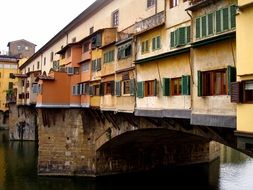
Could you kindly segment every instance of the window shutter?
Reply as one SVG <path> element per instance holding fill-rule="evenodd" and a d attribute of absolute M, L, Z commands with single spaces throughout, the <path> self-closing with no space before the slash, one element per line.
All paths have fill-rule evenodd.
<path fill-rule="evenodd" d="M 143 81 L 141 82 L 137 82 L 137 97 L 139 98 L 143 98 L 144 96 L 144 82 Z"/>
<path fill-rule="evenodd" d="M 132 79 L 130 81 L 130 95 L 133 96 L 135 95 L 135 81 L 136 80 Z"/>
<path fill-rule="evenodd" d="M 121 81 L 116 81 L 116 96 L 119 96 L 117 97 L 121 96 Z"/>
<path fill-rule="evenodd" d="M 190 26 L 187 26 L 186 29 L 186 44 L 190 43 L 191 31 L 191 30 Z"/>
<path fill-rule="evenodd" d="M 197 71 L 198 79 L 198 96 L 202 96 L 202 75 L 201 71 Z"/>
<path fill-rule="evenodd" d="M 202 37 L 208 36 L 207 35 L 207 29 L 206 31 L 207 27 L 207 16 L 203 16 L 201 19 L 202 28 L 201 26 L 202 30 Z"/>
<path fill-rule="evenodd" d="M 152 40 L 152 50 L 155 50 L 156 46 L 156 45 L 155 42 L 156 44 L 156 39 L 154 37 Z"/>
<path fill-rule="evenodd" d="M 96 37 L 96 46 L 98 47 L 102 45 L 102 35 L 101 34 L 97 34 Z"/>
<path fill-rule="evenodd" d="M 235 103 L 239 103 L 242 102 L 243 93 L 241 92 L 243 92 L 242 89 L 242 83 L 240 82 L 235 82 L 231 83 L 231 102 Z"/>
<path fill-rule="evenodd" d="M 86 94 L 87 84 L 83 83 L 82 94 L 83 95 L 85 95 Z"/>
<path fill-rule="evenodd" d="M 160 49 L 161 47 L 161 37 L 159 35 L 156 39 L 157 43 L 157 49 Z"/>
<path fill-rule="evenodd" d="M 233 4 L 230 8 L 230 17 L 231 21 L 230 19 L 230 24 L 231 28 L 235 28 L 236 26 L 236 6 L 234 5 Z"/>
<path fill-rule="evenodd" d="M 89 95 L 91 96 L 95 95 L 93 93 L 94 86 L 89 86 Z"/>
<path fill-rule="evenodd" d="M 212 35 L 214 31 L 213 28 L 213 15 L 215 14 L 211 13 L 212 14 L 208 14 L 207 18 L 208 16 L 208 35 Z"/>
<path fill-rule="evenodd" d="M 141 45 L 141 52 L 144 53 L 145 51 L 144 47 L 145 49 L 145 42 L 142 42 Z"/>
<path fill-rule="evenodd" d="M 228 8 L 224 8 L 222 11 L 223 23 L 223 30 L 228 30 L 229 28 L 229 23 L 228 12 Z"/>
<path fill-rule="evenodd" d="M 185 76 L 183 74 L 182 78 L 181 82 L 182 80 L 182 86 L 181 84 L 182 88 L 182 95 L 190 95 L 190 76 L 189 75 Z"/>
<path fill-rule="evenodd" d="M 170 33 L 170 44 L 171 48 L 175 47 L 175 31 L 174 31 Z"/>
<path fill-rule="evenodd" d="M 200 38 L 200 18 L 197 18 L 196 21 L 196 37 L 197 39 Z"/>
<path fill-rule="evenodd" d="M 83 83 L 82 83 L 80 84 L 79 85 L 79 90 L 78 94 L 80 95 L 84 94 L 82 93 L 83 91 Z"/>
<path fill-rule="evenodd" d="M 221 10 L 217 10 L 216 13 L 216 32 L 221 32 L 222 29 L 221 24 Z"/>
<path fill-rule="evenodd" d="M 163 96 L 170 96 L 170 78 L 163 78 Z"/>
<path fill-rule="evenodd" d="M 177 30 L 176 28 L 175 35 L 175 47 L 179 46 L 179 42 L 180 36 L 179 27 Z"/>
<path fill-rule="evenodd" d="M 180 28 L 179 29 L 179 41 L 178 45 L 185 45 L 186 41 L 185 43 L 186 29 L 186 27 L 182 27 Z"/>
<path fill-rule="evenodd" d="M 114 96 L 115 92 L 114 93 L 115 89 L 115 81 L 111 81 L 110 83 L 111 87 L 111 95 Z"/>
<path fill-rule="evenodd" d="M 101 69 L 101 58 L 97 59 L 97 71 L 100 71 Z"/>
<path fill-rule="evenodd" d="M 155 78 L 154 83 L 154 87 L 153 92 L 154 96 L 157 96 L 157 80 Z"/>
<path fill-rule="evenodd" d="M 227 72 L 228 86 L 228 92 L 229 96 L 231 93 L 231 84 L 232 82 L 236 82 L 236 68 L 231 66 L 228 66 L 227 68 Z"/>
<path fill-rule="evenodd" d="M 104 96 L 104 83 L 100 83 L 99 88 L 99 94 L 100 96 Z"/>

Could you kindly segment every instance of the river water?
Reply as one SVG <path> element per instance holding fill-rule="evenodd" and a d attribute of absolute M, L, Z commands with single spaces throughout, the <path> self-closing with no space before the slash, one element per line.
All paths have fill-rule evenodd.
<path fill-rule="evenodd" d="M 161 190 L 179 189 L 224 190 L 253 190 L 253 159 L 239 152 L 222 145 L 220 158 L 209 164 L 203 164 L 191 166 L 173 167 L 165 169 L 162 171 L 155 171 L 150 173 L 140 174 L 135 174 L 100 178 L 96 179 L 86 178 L 61 178 L 37 177 L 37 151 L 36 143 L 32 142 L 8 142 L 6 132 L 0 131 L 0 190 L 131 190 L 136 189 L 140 190 L 144 189 Z"/>

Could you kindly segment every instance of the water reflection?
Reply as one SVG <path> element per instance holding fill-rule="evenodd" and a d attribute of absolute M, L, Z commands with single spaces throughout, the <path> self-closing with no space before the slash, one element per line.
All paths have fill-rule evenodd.
<path fill-rule="evenodd" d="M 136 174 L 99 178 L 95 179 L 87 178 L 60 178 L 38 177 L 37 174 L 37 148 L 35 143 L 31 142 L 14 142 L 6 143 L 6 137 L 1 136 L 4 134 L 0 130 L 0 190 L 41 190 L 45 189 L 50 190 L 117 190 L 150 189 L 154 190 L 169 189 L 207 189 L 214 190 L 218 189 L 225 190 L 242 190 L 253 189 L 253 160 L 244 155 L 226 147 L 222 147 L 220 158 L 209 164 L 202 164 L 191 166 L 173 167 L 143 174 Z"/>

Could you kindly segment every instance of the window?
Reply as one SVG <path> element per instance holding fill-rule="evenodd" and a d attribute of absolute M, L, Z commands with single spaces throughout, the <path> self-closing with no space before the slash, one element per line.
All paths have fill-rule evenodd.
<path fill-rule="evenodd" d="M 155 50 L 157 50 L 161 48 L 161 40 L 160 36 L 156 36 L 158 37 L 154 37 L 152 40 L 152 48 L 153 52 Z"/>
<path fill-rule="evenodd" d="M 54 58 L 54 52 L 51 52 L 50 57 L 50 61 L 52 62 Z"/>
<path fill-rule="evenodd" d="M 244 90 L 244 102 L 253 102 L 253 81 L 245 81 L 243 86 Z"/>
<path fill-rule="evenodd" d="M 40 66 L 40 62 L 38 60 L 37 64 L 37 68 L 38 70 Z"/>
<path fill-rule="evenodd" d="M 137 97 L 142 98 L 145 96 L 145 97 L 152 96 L 156 96 L 157 94 L 157 80 L 155 79 L 156 80 L 145 81 L 137 82 Z"/>
<path fill-rule="evenodd" d="M 76 41 L 76 37 L 73 37 L 72 39 L 72 43 L 75 43 Z"/>
<path fill-rule="evenodd" d="M 101 70 L 101 58 L 94 60 L 92 60 L 92 72 L 96 72 Z"/>
<path fill-rule="evenodd" d="M 149 40 L 144 40 L 146 41 L 141 42 L 141 50 L 142 54 L 148 53 L 149 51 Z"/>
<path fill-rule="evenodd" d="M 32 71 L 34 71 L 34 64 L 32 67 Z"/>
<path fill-rule="evenodd" d="M 198 96 L 206 96 L 223 95 L 230 94 L 230 83 L 236 81 L 236 72 L 234 67 L 229 66 L 227 69 L 223 69 L 210 71 L 206 71 L 204 72 L 198 71 Z"/>
<path fill-rule="evenodd" d="M 79 86 L 80 91 L 80 95 L 88 95 L 89 93 L 89 84 L 87 83 L 81 83 L 79 84 L 80 88 Z"/>
<path fill-rule="evenodd" d="M 170 0 L 170 8 L 172 8 L 178 5 L 179 4 L 179 0 Z"/>
<path fill-rule="evenodd" d="M 94 27 L 91 27 L 90 29 L 90 33 L 91 35 L 94 31 Z"/>
<path fill-rule="evenodd" d="M 68 59 L 71 55 L 71 49 L 69 48 L 66 52 L 66 56 Z"/>
<path fill-rule="evenodd" d="M 251 80 L 247 81 L 235 82 L 231 84 L 231 102 L 238 103 L 253 103 L 253 80 Z"/>
<path fill-rule="evenodd" d="M 85 62 L 87 63 L 83 63 L 81 66 L 81 70 L 82 72 L 86 72 L 89 71 L 89 62 Z"/>
<path fill-rule="evenodd" d="M 17 47 L 17 51 L 20 51 L 21 50 L 21 46 L 19 44 Z"/>
<path fill-rule="evenodd" d="M 90 42 L 89 44 L 89 42 L 85 42 L 84 44 L 83 42 L 83 53 L 88 52 L 90 48 L 89 47 Z"/>
<path fill-rule="evenodd" d="M 121 96 L 121 91 L 122 93 L 122 95 L 129 95 L 134 96 L 135 94 L 135 80 L 133 79 L 129 79 L 131 80 L 127 79 L 129 80 L 117 81 L 115 83 L 116 87 L 115 92 L 116 90 L 116 96 Z"/>
<path fill-rule="evenodd" d="M 106 95 L 111 94 L 112 89 L 111 84 L 109 81 L 108 83 L 104 83 L 105 87 L 105 93 Z"/>
<path fill-rule="evenodd" d="M 174 95 L 181 95 L 181 87 L 182 89 L 181 84 L 181 78 L 175 78 L 171 79 L 171 93 L 172 97 Z"/>
<path fill-rule="evenodd" d="M 92 96 L 100 96 L 100 85 L 92 85 L 94 86 L 90 86 L 89 89 L 89 95 Z"/>
<path fill-rule="evenodd" d="M 59 70 L 59 60 L 55 61 L 53 61 L 53 69 L 57 71 Z"/>
<path fill-rule="evenodd" d="M 181 27 L 170 33 L 170 47 L 172 48 L 182 46 L 188 44 L 190 41 L 190 26 L 186 26 L 188 27 Z"/>
<path fill-rule="evenodd" d="M 119 10 L 117 10 L 113 12 L 112 15 L 112 26 L 115 27 L 119 25 Z"/>
<path fill-rule="evenodd" d="M 13 73 L 10 73 L 9 76 L 10 79 L 15 79 L 15 77 Z"/>
<path fill-rule="evenodd" d="M 196 38 L 199 39 L 215 34 L 227 31 L 228 30 L 230 30 L 236 27 L 236 18 L 235 20 L 236 12 L 236 6 L 234 5 L 231 6 L 226 8 L 220 9 L 216 11 L 205 15 L 196 19 Z"/>
<path fill-rule="evenodd" d="M 118 50 L 118 60 L 124 59 L 132 55 L 132 44 L 130 43 L 126 43 L 128 44 L 125 44 L 119 47 Z"/>
<path fill-rule="evenodd" d="M 80 86 L 78 85 L 76 85 L 72 87 L 72 95 L 75 96 L 79 95 L 80 90 Z"/>
<path fill-rule="evenodd" d="M 147 8 L 151 7 L 155 4 L 155 0 L 147 0 Z"/>
<path fill-rule="evenodd" d="M 107 63 L 115 61 L 114 60 L 114 50 L 111 50 L 104 53 L 104 63 Z"/>
<path fill-rule="evenodd" d="M 126 80 L 128 81 L 124 81 L 122 82 L 123 86 L 123 94 L 126 95 L 130 94 L 130 80 Z"/>
<path fill-rule="evenodd" d="M 46 64 L 46 57 L 44 57 L 44 67 Z"/>

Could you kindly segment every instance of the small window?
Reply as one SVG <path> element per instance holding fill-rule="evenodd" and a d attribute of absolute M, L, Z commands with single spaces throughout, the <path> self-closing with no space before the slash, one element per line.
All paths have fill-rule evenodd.
<path fill-rule="evenodd" d="M 46 64 L 46 57 L 44 57 L 44 67 Z"/>
<path fill-rule="evenodd" d="M 122 81 L 123 85 L 123 94 L 125 95 L 129 95 L 130 93 L 130 80 L 125 80 L 127 81 Z"/>
<path fill-rule="evenodd" d="M 87 52 L 91 49 L 89 47 L 90 43 L 89 42 L 85 42 L 84 44 L 83 42 L 83 53 Z"/>
<path fill-rule="evenodd" d="M 38 60 L 37 64 L 37 68 L 38 70 L 40 66 L 40 62 Z"/>
<path fill-rule="evenodd" d="M 90 71 L 89 70 L 89 62 L 85 62 L 87 63 L 83 63 L 81 67 L 81 71 L 84 72 Z"/>
<path fill-rule="evenodd" d="M 178 5 L 179 4 L 179 0 L 170 0 L 170 8 L 172 8 Z"/>
<path fill-rule="evenodd" d="M 155 3 L 155 0 L 147 0 L 147 8 L 148 8 L 152 7 Z"/>
<path fill-rule="evenodd" d="M 157 50 L 161 48 L 161 40 L 160 36 L 156 36 L 158 37 L 154 37 L 152 40 L 152 48 L 153 52 L 155 50 Z"/>
<path fill-rule="evenodd" d="M 126 44 L 125 44 L 119 47 L 118 50 L 118 60 L 124 59 L 132 55 L 132 44 L 130 43 Z"/>
<path fill-rule="evenodd" d="M 112 26 L 115 27 L 119 25 L 119 10 L 117 10 L 113 12 L 112 15 Z"/>
<path fill-rule="evenodd" d="M 17 47 L 18 52 L 19 51 L 21 50 L 21 46 L 19 44 Z"/>
<path fill-rule="evenodd" d="M 72 39 L 72 43 L 75 43 L 76 41 L 76 37 L 73 37 Z"/>
<path fill-rule="evenodd" d="M 148 53 L 149 51 L 149 40 L 144 40 L 146 41 L 141 42 L 141 50 L 142 54 Z"/>
<path fill-rule="evenodd" d="M 94 27 L 91 27 L 90 30 L 90 34 L 93 34 L 94 30 Z"/>
<path fill-rule="evenodd" d="M 51 52 L 50 57 L 50 61 L 52 62 L 54 58 L 54 52 Z"/>
<path fill-rule="evenodd" d="M 71 55 L 71 49 L 69 48 L 66 52 L 66 56 L 68 59 Z"/>
<path fill-rule="evenodd" d="M 253 102 L 253 81 L 245 81 L 243 87 L 244 85 L 244 102 Z"/>
<path fill-rule="evenodd" d="M 145 81 L 144 88 L 145 92 L 144 90 L 144 96 L 156 96 L 156 82 L 158 81 L 154 80 L 150 80 L 152 81 Z"/>
<path fill-rule="evenodd" d="M 100 94 L 100 86 L 98 85 L 93 85 L 95 86 L 91 86 L 92 90 L 92 95 L 97 96 L 101 95 Z"/>
<path fill-rule="evenodd" d="M 114 61 L 114 50 L 111 50 L 104 53 L 104 63 L 109 63 Z"/>
<path fill-rule="evenodd" d="M 172 96 L 175 95 L 173 96 L 177 95 L 181 95 L 182 92 L 181 91 L 182 88 L 181 83 L 181 77 L 179 78 L 175 78 L 171 79 L 171 94 Z"/>

